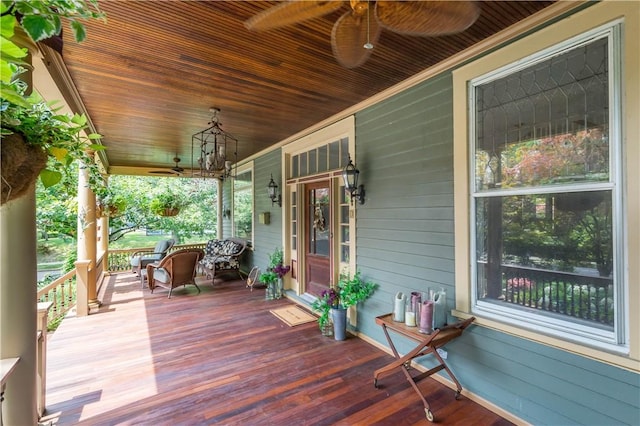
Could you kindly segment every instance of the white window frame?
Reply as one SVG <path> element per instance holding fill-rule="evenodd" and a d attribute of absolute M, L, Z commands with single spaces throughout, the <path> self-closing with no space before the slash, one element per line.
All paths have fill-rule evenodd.
<path fill-rule="evenodd" d="M 568 340 L 572 340 L 582 344 L 599 346 L 604 349 L 628 353 L 625 336 L 625 328 L 624 289 L 621 272 L 623 268 L 620 256 L 623 251 L 619 245 L 621 238 L 622 220 L 619 190 L 621 180 L 620 173 L 621 165 L 618 150 L 620 143 L 619 121 L 620 101 L 620 82 L 619 78 L 620 24 L 605 27 L 578 36 L 497 70 L 476 78 L 469 82 L 469 137 L 472 147 L 470 151 L 470 181 L 471 195 L 470 205 L 471 249 L 472 313 L 485 316 L 498 321 L 506 321 L 516 326 L 550 334 Z M 476 225 L 476 204 L 481 198 L 557 192 L 563 192 L 577 188 L 583 191 L 610 190 L 613 194 L 613 216 L 614 302 L 615 309 L 614 330 L 610 331 L 593 326 L 585 325 L 569 319 L 563 320 L 543 315 L 506 304 L 498 304 L 486 302 L 477 298 L 477 270 L 475 238 L 477 232 Z M 475 92 L 477 87 L 528 68 L 538 63 L 578 47 L 604 38 L 608 40 L 609 53 L 608 57 L 609 67 L 608 83 L 609 87 L 609 136 L 610 152 L 609 181 L 604 183 L 595 182 L 556 186 L 551 190 L 543 185 L 512 189 L 499 189 L 492 191 L 476 189 L 474 184 L 476 167 L 475 158 L 476 121 L 475 112 L 476 101 Z"/>
<path fill-rule="evenodd" d="M 634 47 L 640 30 L 640 21 L 636 10 L 628 4 L 607 2 L 597 4 L 568 17 L 456 69 L 453 73 L 454 103 L 454 175 L 456 278 L 456 308 L 452 314 L 461 317 L 477 316 L 476 324 L 636 371 L 640 370 L 640 314 L 637 309 L 629 309 L 640 297 L 640 268 L 633 259 L 640 259 L 640 244 L 633 235 L 640 235 L 640 222 L 634 217 L 640 214 L 639 168 L 640 152 L 636 142 L 640 136 L 640 124 L 637 119 L 640 110 L 638 97 L 627 92 L 633 87 L 638 87 L 640 61 Z M 470 221 L 472 188 L 469 166 L 470 153 L 469 82 L 510 65 L 524 62 L 528 57 L 563 44 L 572 38 L 621 24 L 621 69 L 610 68 L 609 73 L 619 73 L 613 76 L 623 87 L 619 97 L 610 107 L 622 106 L 614 112 L 619 115 L 610 119 L 610 125 L 621 122 L 620 136 L 623 153 L 612 151 L 620 160 L 619 165 L 611 168 L 611 173 L 621 173 L 623 180 L 614 175 L 616 191 L 620 191 L 622 200 L 617 208 L 621 215 L 628 215 L 620 223 L 621 234 L 616 249 L 622 265 L 616 272 L 622 285 L 619 292 L 624 302 L 615 309 L 622 309 L 620 325 L 615 334 L 616 344 L 596 343 L 560 336 L 543 327 L 526 327 L 497 317 L 488 316 L 478 310 L 474 311 L 474 290 L 472 286 L 472 263 L 471 252 L 474 242 Z M 505 40 L 496 36 L 495 47 Z M 492 46 L 484 45 L 486 51 Z"/>
<path fill-rule="evenodd" d="M 255 234 L 255 224 L 256 220 L 255 215 L 255 174 L 253 161 L 249 162 L 237 167 L 235 171 L 235 175 L 238 176 L 249 171 L 251 172 L 251 183 L 245 187 L 252 190 L 251 198 L 251 240 L 247 240 L 250 246 L 253 246 L 253 241 Z M 236 213 L 235 206 L 236 181 L 233 179 L 231 186 L 232 214 L 232 233 L 233 237 L 238 237 L 237 232 L 235 218 Z"/>

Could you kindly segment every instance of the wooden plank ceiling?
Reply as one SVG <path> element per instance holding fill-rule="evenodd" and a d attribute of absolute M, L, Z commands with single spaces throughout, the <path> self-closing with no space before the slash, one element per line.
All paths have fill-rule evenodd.
<path fill-rule="evenodd" d="M 331 30 L 336 20 L 349 9 L 349 2 L 345 2 L 340 10 L 319 18 L 264 32 L 252 32 L 245 28 L 244 21 L 278 2 L 248 1 L 101 1 L 100 6 L 107 16 L 106 22 L 94 21 L 87 23 L 87 41 L 78 45 L 65 33 L 63 58 L 75 87 L 97 131 L 102 134 L 111 173 L 129 167 L 152 168 L 171 168 L 176 155 L 182 159 L 181 166 L 190 169 L 192 156 L 191 135 L 208 127 L 211 107 L 221 108 L 221 128 L 238 139 L 238 157 L 242 159 L 326 119 L 423 70 L 550 5 L 549 1 L 478 1 L 481 12 L 477 22 L 460 34 L 437 37 L 420 37 L 401 35 L 384 29 L 370 58 L 364 65 L 351 70 L 340 66 L 332 55 Z"/>

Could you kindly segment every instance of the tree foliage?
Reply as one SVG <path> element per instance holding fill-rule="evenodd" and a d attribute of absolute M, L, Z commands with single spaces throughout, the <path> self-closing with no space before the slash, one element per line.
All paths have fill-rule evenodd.
<path fill-rule="evenodd" d="M 612 270 L 613 248 L 612 242 L 611 195 L 609 191 L 583 191 L 562 193 L 545 193 L 544 188 L 540 194 L 509 196 L 502 197 L 501 211 L 503 215 L 502 236 L 506 256 L 516 258 L 517 263 L 523 266 L 539 266 L 571 271 L 578 266 L 596 266 L 601 276 L 609 276 Z M 574 133 L 510 144 L 498 155 L 481 152 L 478 158 L 476 178 L 486 175 L 485 169 L 497 175 L 487 180 L 499 188 L 531 187 L 559 184 L 572 184 L 578 189 L 586 183 L 606 180 L 609 175 L 608 141 L 601 129 L 595 128 Z M 490 163 L 499 160 L 500 164 Z"/>
<path fill-rule="evenodd" d="M 114 242 L 131 232 L 141 229 L 170 232 L 179 244 L 186 236 L 202 236 L 205 240 L 205 235 L 215 231 L 217 214 L 215 200 L 217 195 L 215 181 L 198 179 L 125 176 L 110 176 L 109 187 L 112 193 L 124 197 L 128 202 L 122 215 L 110 218 L 109 242 Z M 39 184 L 37 188 L 37 223 L 41 233 L 54 233 L 75 237 L 77 225 L 77 199 L 59 186 L 45 188 Z M 155 196 L 166 192 L 179 193 L 190 202 L 181 210 L 179 215 L 172 217 L 160 217 L 151 211 L 151 202 Z M 77 173 L 74 180 L 74 175 L 67 176 L 68 182 L 67 188 L 77 187 Z"/>

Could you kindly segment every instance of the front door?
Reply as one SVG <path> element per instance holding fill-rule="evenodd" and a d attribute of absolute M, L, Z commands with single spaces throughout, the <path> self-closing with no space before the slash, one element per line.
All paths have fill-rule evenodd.
<path fill-rule="evenodd" d="M 305 222 L 306 242 L 305 255 L 306 263 L 305 276 L 306 292 L 320 297 L 321 292 L 329 288 L 331 280 L 331 259 L 332 253 L 331 234 L 331 211 L 330 180 L 305 185 Z"/>

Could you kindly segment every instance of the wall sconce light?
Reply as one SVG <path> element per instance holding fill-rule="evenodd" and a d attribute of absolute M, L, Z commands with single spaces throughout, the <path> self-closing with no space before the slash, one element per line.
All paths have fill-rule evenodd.
<path fill-rule="evenodd" d="M 353 199 L 356 198 L 360 204 L 364 204 L 365 194 L 364 186 L 362 184 L 358 186 L 359 170 L 355 167 L 349 155 L 349 162 L 343 170 L 342 175 L 344 182 L 345 189 L 349 194 L 351 198 L 351 202 L 353 203 Z"/>
<path fill-rule="evenodd" d="M 231 215 L 231 211 L 229 207 L 225 206 L 223 208 L 223 217 L 226 219 L 230 219 Z"/>
<path fill-rule="evenodd" d="M 268 184 L 268 195 L 272 202 L 272 207 L 274 203 L 277 203 L 281 208 L 281 194 L 278 194 L 277 191 L 278 186 L 273 179 L 273 177 L 271 174 L 271 178 L 269 183 Z"/>

